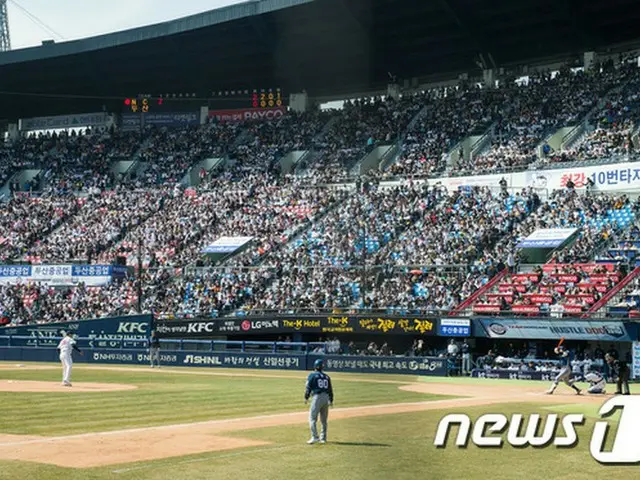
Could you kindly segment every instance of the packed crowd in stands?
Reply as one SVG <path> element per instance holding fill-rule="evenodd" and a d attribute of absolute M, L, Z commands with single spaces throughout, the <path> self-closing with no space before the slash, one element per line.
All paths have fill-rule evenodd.
<path fill-rule="evenodd" d="M 443 172 L 447 165 L 448 152 L 466 136 L 489 126 L 498 113 L 503 101 L 502 92 L 471 87 L 436 90 L 427 97 L 423 114 L 418 117 L 415 123 L 409 130 L 403 143 L 401 153 L 397 161 L 386 172 L 388 176 L 403 176 L 424 177 Z"/>
<path fill-rule="evenodd" d="M 150 216 L 136 230 L 130 230 L 121 242 L 116 244 L 101 257 L 102 261 L 111 261 L 118 256 L 125 256 L 129 265 L 137 265 L 138 240 L 143 239 L 143 265 L 153 268 L 160 266 L 184 267 L 190 265 L 202 266 L 206 263 L 202 258 L 202 248 L 223 236 L 242 236 L 253 237 L 251 244 L 245 251 L 232 259 L 226 264 L 238 266 L 250 266 L 258 263 L 263 256 L 282 245 L 331 206 L 345 197 L 345 191 L 340 189 L 327 189 L 305 185 L 294 179 L 282 179 L 274 176 L 255 175 L 244 177 L 242 182 L 215 178 L 202 189 L 174 189 L 160 211 Z"/>
<path fill-rule="evenodd" d="M 572 147 L 561 152 L 550 156 L 547 160 L 551 162 L 567 162 L 581 160 L 591 160 L 604 158 L 619 157 L 623 155 L 633 155 L 640 149 L 640 145 L 635 145 L 633 136 L 640 126 L 640 78 L 635 78 L 620 91 L 610 97 L 594 119 L 595 126 L 593 130 L 582 137 Z"/>
<path fill-rule="evenodd" d="M 45 238 L 78 210 L 78 203 L 74 197 L 52 197 L 32 198 L 20 195 L 14 195 L 9 202 L 0 202 L 0 261 L 14 260 L 20 258 L 36 242 Z"/>
<path fill-rule="evenodd" d="M 272 122 L 209 123 L 198 127 L 149 128 L 142 132 L 125 132 L 115 129 L 27 136 L 12 144 L 0 143 L 0 181 L 5 184 L 20 168 L 41 168 L 41 176 L 12 190 L 40 191 L 39 195 L 14 194 L 8 203 L 0 203 L 0 260 L 36 263 L 110 263 L 123 256 L 128 266 L 137 267 L 139 251 L 145 273 L 143 310 L 166 316 L 222 315 L 274 310 L 371 309 L 418 312 L 451 311 L 506 267 L 510 271 L 494 289 L 474 304 L 500 311 L 545 300 L 536 312 L 569 313 L 584 312 L 623 278 L 625 270 L 600 272 L 593 267 L 593 255 L 628 229 L 635 220 L 638 205 L 625 196 L 583 195 L 568 187 L 543 201 L 532 188 L 511 194 L 476 187 L 449 192 L 415 180 L 442 172 L 465 173 L 527 165 L 536 160 L 536 147 L 552 129 L 580 122 L 611 89 L 622 86 L 593 117 L 599 127 L 565 155 L 585 159 L 627 152 L 638 120 L 638 72 L 606 68 L 596 73 L 564 70 L 557 74 L 532 74 L 527 84 L 518 86 L 510 78 L 494 90 L 465 85 L 396 98 L 373 98 L 346 102 L 343 110 L 287 115 Z M 28 283 L 0 287 L 1 310 L 16 322 L 47 321 L 133 312 L 137 300 L 132 279 L 101 288 L 80 286 L 60 288 Z M 548 264 L 533 272 L 518 272 L 517 243 L 538 228 L 580 227 L 578 239 L 568 248 L 557 251 Z M 389 145 L 401 140 L 399 159 L 375 179 L 352 178 L 354 185 L 337 188 L 323 184 L 344 181 L 362 157 L 378 145 Z M 494 145 L 469 162 L 469 152 L 458 151 L 458 162 L 448 160 L 452 148 L 471 133 L 482 133 L 493 124 Z M 201 250 L 222 236 L 253 236 L 247 249 L 229 258 L 211 260 Z M 185 174 L 202 159 L 223 157 L 228 161 L 220 171 L 204 173 L 197 188 L 179 185 Z M 280 175 L 279 160 L 292 150 L 312 150 L 311 161 L 293 175 Z M 132 174 L 115 175 L 114 163 L 123 160 L 140 160 Z M 386 177 L 401 177 L 392 187 L 379 182 Z M 575 277 L 575 281 L 556 282 L 558 276 Z"/>
<path fill-rule="evenodd" d="M 474 312 L 485 314 L 507 312 L 536 315 L 542 312 L 559 315 L 584 313 L 628 273 L 611 263 L 601 265 L 589 263 L 597 252 L 608 242 L 630 227 L 638 211 L 638 202 L 632 203 L 625 195 L 613 197 L 602 194 L 597 196 L 580 195 L 573 191 L 559 191 L 515 229 L 512 248 L 519 239 L 524 238 L 538 228 L 581 228 L 576 241 L 568 248 L 553 253 L 550 262 L 529 272 L 508 274 L 495 289 L 478 300 L 473 307 Z"/>
<path fill-rule="evenodd" d="M 383 99 L 379 97 L 344 102 L 343 110 L 334 113 L 334 117 L 326 134 L 315 141 L 314 149 L 319 153 L 311 166 L 307 167 L 305 175 L 320 181 L 330 182 L 340 180 L 351 175 L 351 170 L 362 157 L 378 145 L 389 145 L 397 141 L 424 105 L 425 94 L 404 95 L 398 101 L 390 97 Z"/>
<path fill-rule="evenodd" d="M 474 310 L 492 313 L 505 309 L 522 310 L 542 300 L 549 304 L 535 311 L 554 314 L 553 303 L 562 304 L 565 313 L 583 312 L 625 276 L 621 270 L 610 272 L 607 267 L 570 267 L 561 262 L 586 262 L 607 235 L 616 235 L 629 221 L 619 226 L 616 211 L 638 208 L 627 197 L 585 196 L 572 192 L 558 192 L 545 204 L 526 191 L 512 197 L 493 196 L 488 189 L 477 188 L 450 193 L 421 184 L 407 184 L 393 188 L 373 187 L 360 193 L 314 188 L 300 189 L 293 185 L 279 187 L 266 184 L 250 192 L 235 192 L 236 198 L 219 185 L 210 192 L 199 192 L 207 198 L 200 211 L 184 191 L 173 197 L 170 188 L 159 194 L 127 192 L 133 200 L 146 204 L 146 219 L 139 217 L 137 209 L 115 215 L 110 194 L 86 198 L 76 207 L 89 216 L 76 215 L 54 233 L 28 249 L 30 260 L 66 259 L 92 255 L 100 260 L 127 252 L 119 251 L 136 232 L 144 232 L 143 252 L 156 258 L 150 267 L 173 267 L 149 271 L 145 280 L 143 309 L 164 316 L 224 315 L 236 312 L 367 308 L 419 312 L 450 311 L 505 267 L 516 270 L 512 252 L 517 241 L 537 228 L 592 224 L 602 237 L 583 234 L 571 249 L 558 253 L 538 272 L 509 275 L 500 282 L 498 295 L 491 293 L 476 303 Z M 97 315 L 135 310 L 135 293 L 130 280 L 107 288 L 70 289 L 63 293 L 43 286 L 21 285 L 38 291 L 39 304 L 49 305 L 48 296 L 56 297 L 50 303 L 65 312 L 65 303 L 76 299 Z M 256 234 L 258 242 L 246 252 L 214 268 L 185 268 L 188 263 L 176 263 L 170 258 L 197 259 L 207 234 L 227 222 L 220 232 L 241 229 L 233 234 Z M 277 214 L 288 199 L 305 208 L 289 217 Z M 205 220 L 199 238 L 189 238 L 197 219 L 207 214 L 221 216 Z M 172 256 L 156 256 L 156 249 L 164 242 L 177 247 Z M 281 234 L 278 249 L 260 242 L 276 239 Z M 433 232 L 430 242 L 418 247 L 426 232 Z M 284 204 L 269 205 L 265 198 L 279 198 Z M 221 191 L 219 199 L 205 195 Z M 83 202 L 96 202 L 85 211 Z M 165 221 L 164 212 L 175 210 Z M 261 228 L 271 233 L 260 237 Z M 302 234 L 288 245 L 299 230 Z M 14 299 L 11 309 L 21 304 Z M 110 221 L 97 222 L 102 216 Z M 262 218 L 257 212 L 264 208 Z"/>
<path fill-rule="evenodd" d="M 449 311 L 504 267 L 508 254 L 502 247 L 500 241 L 509 236 L 515 225 L 522 221 L 540 203 L 537 194 L 532 191 L 525 191 L 514 196 L 495 195 L 487 188 L 476 188 L 455 192 L 437 209 L 428 212 L 394 242 L 382 251 L 378 261 L 382 264 L 415 265 L 411 278 L 406 275 L 385 275 L 382 283 L 372 294 L 371 301 L 375 307 L 391 306 L 416 311 Z M 422 265 L 441 265 L 440 271 L 420 270 Z M 459 266 L 452 269 L 448 265 Z"/>
<path fill-rule="evenodd" d="M 111 190 L 87 197 L 75 199 L 78 206 L 77 212 L 57 229 L 28 248 L 24 258 L 33 263 L 61 263 L 71 261 L 84 260 L 88 263 L 93 263 L 100 253 L 121 239 L 127 231 L 158 212 L 162 207 L 166 197 L 166 191 L 162 189 L 155 190 L 131 191 Z"/>
<path fill-rule="evenodd" d="M 363 261 L 369 256 L 373 259 L 369 263 L 375 264 L 376 255 L 382 246 L 392 241 L 421 215 L 422 211 L 431 209 L 437 204 L 443 193 L 437 188 L 430 188 L 422 184 L 408 184 L 394 188 L 381 189 L 374 186 L 349 197 L 326 215 L 321 222 L 311 227 L 287 249 L 266 261 L 271 267 L 278 268 L 279 274 L 265 294 L 248 305 L 249 308 L 286 310 L 299 308 L 306 309 L 317 309 L 352 306 L 359 300 L 360 294 Z"/>
<path fill-rule="evenodd" d="M 246 140 L 233 148 L 230 155 L 237 164 L 237 170 L 250 174 L 257 172 L 279 172 L 279 160 L 291 151 L 307 150 L 313 147 L 315 139 L 322 131 L 331 116 L 330 112 L 315 111 L 302 113 L 291 113 L 271 122 L 252 122 L 246 125 L 245 134 Z"/>
<path fill-rule="evenodd" d="M 547 72 L 531 75 L 526 83 L 505 96 L 505 101 L 491 133 L 492 143 L 488 150 L 457 164 L 466 172 L 491 171 L 526 167 L 537 160 L 536 147 L 547 135 L 562 127 L 577 125 L 608 91 L 619 85 L 620 76 L 614 69 L 604 69 L 598 72 L 573 71 L 566 67 L 554 76 Z M 504 88 L 513 88 L 510 84 Z"/>
<path fill-rule="evenodd" d="M 126 293 L 132 286 L 125 288 L 125 284 L 132 284 L 130 280 L 121 284 L 117 284 L 101 287 L 87 287 L 83 285 L 72 287 L 57 288 L 44 284 L 34 282 L 11 285 L 0 285 L 0 325 L 3 319 L 7 320 L 14 324 L 63 322 L 74 321 L 78 319 L 99 318 L 108 316 L 117 312 L 123 314 L 134 313 L 134 304 L 127 308 L 127 298 Z"/>

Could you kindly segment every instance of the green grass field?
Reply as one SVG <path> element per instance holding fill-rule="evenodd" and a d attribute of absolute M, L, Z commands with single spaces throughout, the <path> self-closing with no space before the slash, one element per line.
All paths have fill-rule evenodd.
<path fill-rule="evenodd" d="M 308 446 L 305 442 L 309 437 L 307 424 L 298 424 L 229 432 L 226 436 L 264 441 L 267 445 L 91 468 L 67 468 L 34 462 L 0 460 L 0 479 L 176 479 L 297 479 L 314 476 L 325 479 L 528 479 L 589 479 L 606 475 L 632 479 L 640 477 L 640 466 L 619 467 L 601 466 L 588 454 L 588 441 L 592 425 L 597 417 L 597 405 L 562 405 L 562 398 L 558 396 L 558 406 L 519 403 L 370 416 L 330 420 L 329 444 Z M 0 434 L 59 436 L 293 412 L 305 411 L 302 400 L 305 372 L 231 371 L 226 372 L 262 375 L 258 377 L 208 375 L 225 370 L 191 369 L 152 370 L 126 369 L 118 371 L 96 370 L 75 366 L 73 383 L 92 382 L 135 384 L 139 389 L 104 393 L 1 393 Z M 475 417 L 484 413 L 586 413 L 588 422 L 577 430 L 583 439 L 576 448 L 559 450 L 554 447 L 543 449 L 505 447 L 501 450 L 476 448 L 458 449 L 452 446 L 436 450 L 433 442 L 438 422 L 446 412 L 463 412 Z M 398 403 L 442 400 L 447 397 L 398 390 L 399 386 L 426 380 L 407 376 L 333 374 L 337 408 Z M 0 379 L 59 381 L 60 370 L 2 369 Z M 428 379 L 428 381 L 487 385 L 488 380 Z M 154 433 L 150 432 L 147 440 L 154 442 Z"/>

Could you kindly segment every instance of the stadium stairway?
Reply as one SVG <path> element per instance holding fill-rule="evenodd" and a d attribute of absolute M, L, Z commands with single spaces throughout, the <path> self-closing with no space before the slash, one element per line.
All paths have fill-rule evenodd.
<path fill-rule="evenodd" d="M 598 311 L 603 307 L 609 303 L 615 296 L 625 288 L 636 278 L 640 275 L 640 267 L 637 267 L 630 273 L 621 281 L 598 301 L 592 305 L 582 317 L 583 318 L 587 318 L 591 316 Z"/>
<path fill-rule="evenodd" d="M 372 150 L 364 154 L 360 159 L 350 170 L 350 175 L 360 175 L 365 174 L 369 171 L 374 170 L 382 171 L 388 168 L 396 162 L 400 155 L 404 141 L 408 133 L 424 114 L 428 111 L 429 105 L 426 105 L 416 112 L 416 113 L 408 123 L 407 126 L 398 136 L 393 143 L 384 145 L 378 145 Z"/>
<path fill-rule="evenodd" d="M 491 279 L 485 285 L 479 289 L 472 295 L 463 301 L 457 306 L 452 310 L 451 314 L 460 314 L 471 307 L 476 301 L 479 298 L 494 288 L 504 277 L 509 271 L 505 268 Z"/>

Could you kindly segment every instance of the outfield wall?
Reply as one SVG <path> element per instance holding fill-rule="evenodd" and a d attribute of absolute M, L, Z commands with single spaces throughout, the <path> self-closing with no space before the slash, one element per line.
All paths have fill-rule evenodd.
<path fill-rule="evenodd" d="M 223 368 L 284 369 L 293 370 L 312 370 L 315 359 L 324 359 L 327 370 L 331 371 L 365 373 L 385 373 L 436 376 L 446 376 L 448 372 L 446 359 L 431 357 L 379 357 L 332 355 L 320 355 L 309 353 L 263 353 L 173 351 L 161 353 L 161 364 L 165 366 L 189 366 Z M 87 363 L 139 365 L 149 366 L 149 351 L 142 349 L 83 349 L 84 356 L 74 353 L 74 363 Z M 59 362 L 58 356 L 55 348 L 45 347 L 0 347 L 0 361 L 31 362 Z"/>

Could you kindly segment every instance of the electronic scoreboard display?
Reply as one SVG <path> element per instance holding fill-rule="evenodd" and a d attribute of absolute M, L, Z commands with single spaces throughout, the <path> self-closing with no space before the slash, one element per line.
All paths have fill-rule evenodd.
<path fill-rule="evenodd" d="M 194 111 L 203 106 L 207 106 L 211 109 L 270 109 L 286 106 L 284 95 L 280 88 L 265 88 L 261 89 L 234 89 L 213 91 L 203 95 L 198 95 L 194 93 L 186 94 L 140 94 L 123 99 L 123 112 L 136 114 L 184 111 Z"/>
<path fill-rule="evenodd" d="M 272 108 L 279 107 L 283 106 L 282 94 L 280 88 L 274 90 L 270 89 L 266 90 L 253 90 L 252 95 L 252 108 Z"/>

